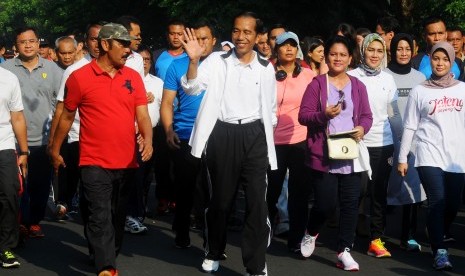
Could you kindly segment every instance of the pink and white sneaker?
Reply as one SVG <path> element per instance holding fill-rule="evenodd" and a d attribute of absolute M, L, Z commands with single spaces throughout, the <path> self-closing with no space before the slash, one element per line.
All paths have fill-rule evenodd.
<path fill-rule="evenodd" d="M 338 261 L 336 265 L 337 267 L 342 269 L 346 271 L 359 271 L 359 265 L 352 257 L 350 253 L 350 249 L 349 248 L 345 248 L 343 252 L 339 253 L 337 257 L 338 259 Z"/>

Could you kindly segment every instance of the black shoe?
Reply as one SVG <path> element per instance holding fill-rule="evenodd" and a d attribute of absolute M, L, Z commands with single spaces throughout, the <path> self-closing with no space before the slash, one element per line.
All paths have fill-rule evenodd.
<path fill-rule="evenodd" d="M 454 242 L 457 240 L 450 234 L 445 234 L 443 240 L 445 242 Z"/>
<path fill-rule="evenodd" d="M 220 255 L 219 260 L 226 260 L 227 258 L 227 256 L 225 252 L 224 252 Z"/>
<path fill-rule="evenodd" d="M 301 252 L 300 247 L 291 247 L 287 249 L 289 250 L 289 252 L 293 254 L 301 255 Z"/>
<path fill-rule="evenodd" d="M 4 251 L 0 253 L 0 258 L 2 262 L 2 267 L 7 268 L 13 268 L 21 266 L 19 261 L 14 255 L 11 251 L 7 250 Z"/>
<path fill-rule="evenodd" d="M 95 266 L 95 255 L 93 253 L 89 253 L 88 258 L 88 264 L 91 266 Z"/>
<path fill-rule="evenodd" d="M 190 238 L 189 239 L 189 234 L 185 235 L 179 235 L 181 234 L 177 235 L 176 234 L 175 240 L 175 244 L 176 248 L 182 249 L 186 249 L 191 247 Z"/>

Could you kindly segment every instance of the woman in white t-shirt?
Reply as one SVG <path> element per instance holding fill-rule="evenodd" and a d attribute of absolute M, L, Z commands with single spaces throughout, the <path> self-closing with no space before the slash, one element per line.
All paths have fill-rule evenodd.
<path fill-rule="evenodd" d="M 388 161 L 393 157 L 394 148 L 393 144 L 395 139 L 400 140 L 402 133 L 393 133 L 392 130 L 402 129 L 402 124 L 397 105 L 398 94 L 396 85 L 392 76 L 382 70 L 386 65 L 386 47 L 383 38 L 374 32 L 366 36 L 363 41 L 361 50 L 362 58 L 362 62 L 359 67 L 347 73 L 356 77 L 365 84 L 367 89 L 369 102 L 373 115 L 373 123 L 371 129 L 363 138 L 364 142 L 368 149 L 372 174 L 371 180 L 367 182 L 370 199 L 370 216 L 371 220 L 370 227 L 371 241 L 368 249 L 367 254 L 378 258 L 387 257 L 391 256 L 390 252 L 385 248 L 381 238 L 383 236 L 386 222 L 387 192 L 387 185 L 390 172 L 392 168 Z"/>
<path fill-rule="evenodd" d="M 463 144 L 465 137 L 465 111 L 463 107 L 465 100 L 465 83 L 455 80 L 451 72 L 451 63 L 455 58 L 454 50 L 448 42 L 439 42 L 431 48 L 431 60 L 432 74 L 430 79 L 415 87 L 410 94 L 407 104 L 404 122 L 404 135 L 402 139 L 399 157 L 398 171 L 402 176 L 406 175 L 408 169 L 407 158 L 413 138 L 417 141 L 416 150 L 415 164 L 428 198 L 428 204 L 427 227 L 434 258 L 433 267 L 438 270 L 450 269 L 452 266 L 448 258 L 447 247 L 443 240 L 445 231 L 452 222 L 460 206 L 461 196 L 465 173 L 465 148 Z"/>
<path fill-rule="evenodd" d="M 411 169 L 405 177 L 400 177 L 396 170 L 392 170 L 389 179 L 387 198 L 388 205 L 402 206 L 402 227 L 400 239 L 400 247 L 408 251 L 421 251 L 421 245 L 415 241 L 415 237 L 417 226 L 417 214 L 419 205 L 427 198 L 422 188 L 418 174 L 416 169 Z M 392 38 L 390 46 L 391 59 L 385 71 L 394 77 L 399 95 L 398 104 L 401 117 L 405 118 L 405 109 L 408 97 L 413 87 L 426 80 L 425 76 L 420 72 L 412 68 L 411 64 L 413 49 L 413 41 L 410 35 L 402 33 L 398 33 Z M 394 140 L 395 150 L 393 161 L 393 166 L 397 168 L 397 158 L 400 146 L 400 141 Z M 413 166 L 414 162 L 414 150 L 415 146 L 413 145 L 408 160 L 409 165 Z"/>

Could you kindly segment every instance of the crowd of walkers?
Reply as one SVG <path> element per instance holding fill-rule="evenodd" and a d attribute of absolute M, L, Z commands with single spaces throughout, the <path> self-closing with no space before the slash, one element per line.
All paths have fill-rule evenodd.
<path fill-rule="evenodd" d="M 341 23 L 327 39 L 317 36 L 300 38 L 283 24 L 276 24 L 269 28 L 252 12 L 243 12 L 234 17 L 230 41 L 221 42 L 212 24 L 204 19 L 190 24 L 171 19 L 166 28 L 167 48 L 153 50 L 142 42 L 141 22 L 133 16 L 123 16 L 111 22 L 90 22 L 83 35 L 77 32 L 60 37 L 51 43 L 30 26 L 16 29 L 12 50 L 0 44 L 0 186 L 0 259 L 4 268 L 20 267 L 20 262 L 12 251 L 23 239 L 45 237 L 41 224 L 47 211 L 57 220 L 65 221 L 80 213 L 90 258 L 99 276 L 118 275 L 116 259 L 121 249 L 124 232 L 139 234 L 147 232 L 144 220 L 149 211 L 148 194 L 152 181 L 156 186 L 156 216 L 173 212 L 174 245 L 182 250 L 191 247 L 190 228 L 203 230 L 205 255 L 201 270 L 211 273 L 219 270 L 220 261 L 226 259 L 227 231 L 233 217 L 238 217 L 239 201 L 245 202 L 245 214 L 242 219 L 242 258 L 246 275 L 268 275 L 266 252 L 273 236 L 286 231 L 289 252 L 310 259 L 326 222 L 338 225 L 336 266 L 348 272 L 361 269 L 351 254 L 356 234 L 368 236 L 367 254 L 377 258 L 392 257 L 383 241 L 388 205 L 402 206 L 400 247 L 408 251 L 422 251 L 416 237 L 419 205 L 427 207 L 426 221 L 435 270 L 452 269 L 446 241 L 453 239 L 449 230 L 461 206 L 465 174 L 465 110 L 464 37 L 461 28 L 447 28 L 443 18 L 431 17 L 424 20 L 421 34 L 426 46 L 423 52 L 418 52 L 418 41 L 413 35 L 403 33 L 396 19 L 391 16 L 379 19 L 373 31 Z"/>

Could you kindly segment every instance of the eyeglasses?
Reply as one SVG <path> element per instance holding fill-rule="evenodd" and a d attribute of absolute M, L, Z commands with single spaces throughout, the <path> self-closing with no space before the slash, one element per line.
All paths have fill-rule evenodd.
<path fill-rule="evenodd" d="M 38 43 L 38 40 L 36 39 L 30 39 L 28 40 L 21 40 L 17 42 L 19 44 L 23 46 L 27 45 L 28 44 L 33 44 Z"/>
<path fill-rule="evenodd" d="M 128 48 L 130 46 L 131 42 L 131 41 L 122 40 L 118 39 L 110 39 L 117 42 L 117 44 L 120 44 L 118 45 L 124 48 Z"/>

